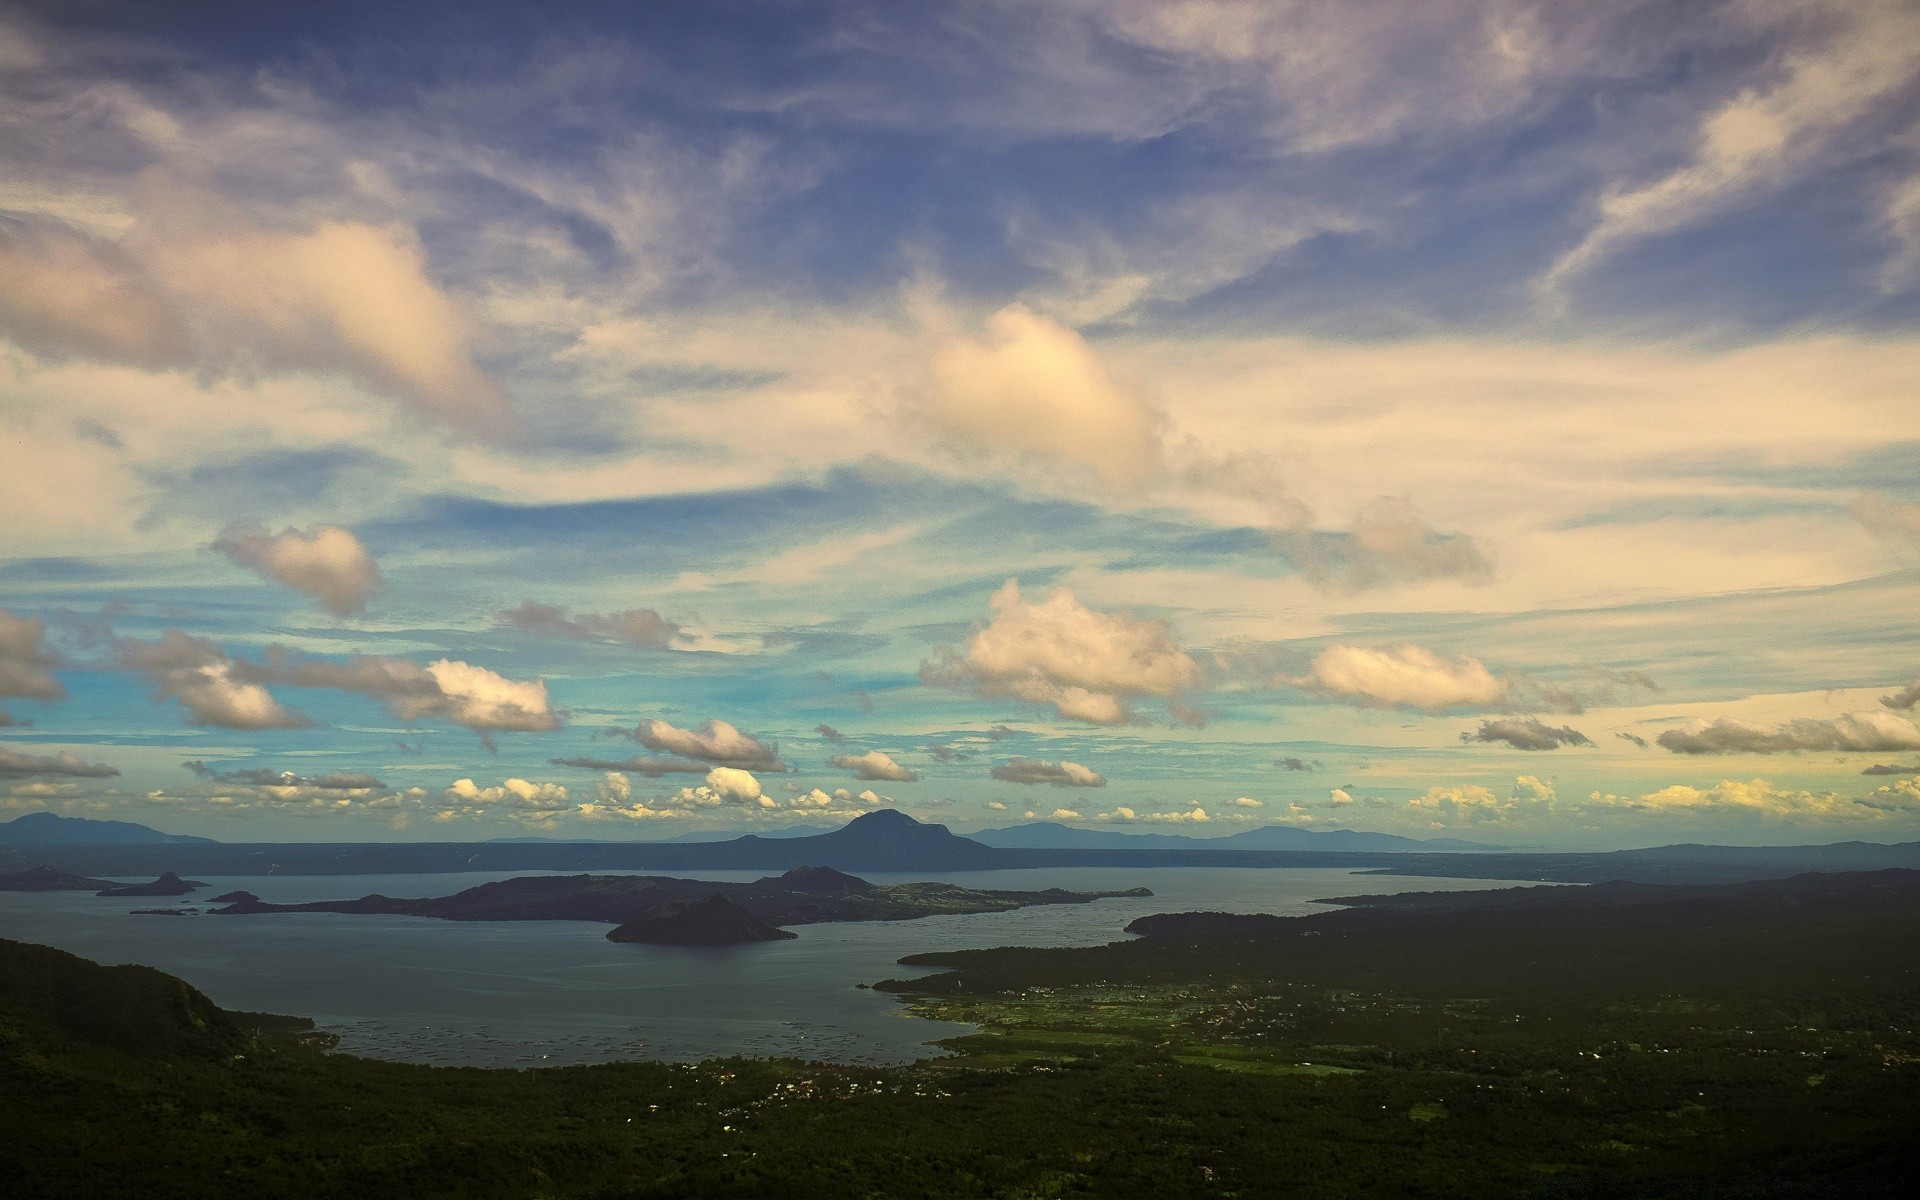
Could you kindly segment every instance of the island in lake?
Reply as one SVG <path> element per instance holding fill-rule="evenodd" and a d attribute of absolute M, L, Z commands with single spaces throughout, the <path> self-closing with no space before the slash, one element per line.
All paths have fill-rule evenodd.
<path fill-rule="evenodd" d="M 978 890 L 947 883 L 927 882 L 880 885 L 827 867 L 801 867 L 745 884 L 645 875 L 589 875 L 522 877 L 480 885 L 450 896 L 414 899 L 369 895 L 358 899 L 287 904 L 268 903 L 247 892 L 230 893 L 218 899 L 229 902 L 212 912 L 225 916 L 307 912 L 421 916 L 449 920 L 571 920 L 615 924 L 608 937 L 612 941 L 694 945 L 722 945 L 790 938 L 783 926 L 842 921 L 907 920 L 926 916 L 1000 912 L 1038 905 L 1087 903 L 1101 898 L 1152 896 L 1145 887 L 1113 892 Z"/>

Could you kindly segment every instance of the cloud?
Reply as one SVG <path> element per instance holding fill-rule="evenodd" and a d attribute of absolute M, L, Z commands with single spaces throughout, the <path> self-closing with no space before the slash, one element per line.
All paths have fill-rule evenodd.
<path fill-rule="evenodd" d="M 1483 721 L 1477 731 L 1460 734 L 1462 742 L 1504 743 L 1515 749 L 1526 751 L 1550 751 L 1564 745 L 1593 746 L 1593 742 L 1583 733 L 1568 726 L 1556 727 L 1550 726 L 1535 718 L 1497 718 Z"/>
<path fill-rule="evenodd" d="M 155 687 L 155 699 L 174 699 L 182 705 L 190 722 L 242 730 L 306 728 L 312 723 L 304 713 L 282 706 L 261 683 L 238 676 L 243 665 L 210 641 L 168 629 L 156 643 L 126 642 L 120 643 L 120 664 L 144 673 Z"/>
<path fill-rule="evenodd" d="M 1160 812 L 1146 814 L 1145 819 L 1149 821 L 1173 823 L 1206 823 L 1211 819 L 1203 807 L 1197 806 L 1190 811 Z"/>
<path fill-rule="evenodd" d="M 1723 717 L 1711 722 L 1696 719 L 1656 737 L 1657 744 L 1674 753 L 1693 755 L 1745 753 L 1768 754 L 1797 751 L 1894 751 L 1920 749 L 1920 729 L 1907 720 L 1884 712 L 1857 712 L 1830 719 L 1800 718 L 1776 726 Z"/>
<path fill-rule="evenodd" d="M 1049 815 L 1050 820 L 1076 820 L 1081 818 L 1081 813 L 1077 810 L 1061 807 L 1052 811 Z"/>
<path fill-rule="evenodd" d="M 246 786 L 305 788 L 327 791 L 362 791 L 385 790 L 387 785 L 371 773 L 355 771 L 333 771 L 314 777 L 303 777 L 291 771 L 276 771 L 270 768 L 250 768 L 227 771 L 216 770 L 203 761 L 194 760 L 183 763 L 183 767 L 201 778 L 216 782 Z"/>
<path fill-rule="evenodd" d="M 447 788 L 445 794 L 449 798 L 477 805 L 494 805 L 509 801 L 522 807 L 548 812 L 570 808 L 568 789 L 563 785 L 552 783 L 538 783 L 519 778 L 508 778 L 499 786 L 481 788 L 470 778 L 461 778 Z"/>
<path fill-rule="evenodd" d="M 1680 812 L 1736 811 L 1777 818 L 1847 816 L 1862 816 L 1873 811 L 1872 807 L 1832 793 L 1823 793 L 1779 787 L 1764 778 L 1744 782 L 1725 780 L 1707 789 L 1678 784 L 1630 798 L 1595 791 L 1588 799 L 1595 806 L 1631 808 L 1655 812 Z"/>
<path fill-rule="evenodd" d="M 1863 496 L 1853 504 L 1854 516 L 1872 533 L 1886 542 L 1911 548 L 1920 548 L 1920 503 L 1904 503 L 1891 501 L 1879 496 Z"/>
<path fill-rule="evenodd" d="M 899 765 L 887 754 L 876 749 L 859 755 L 847 754 L 833 756 L 830 761 L 833 766 L 852 771 L 857 779 L 875 781 L 908 782 L 918 781 L 919 777 L 915 772 Z"/>
<path fill-rule="evenodd" d="M 474 434 L 498 436 L 511 424 L 507 395 L 472 361 L 470 321 L 463 308 L 430 280 L 419 240 L 407 228 L 326 220 L 300 233 L 237 226 L 216 204 L 178 189 L 159 188 L 165 197 L 134 234 L 113 247 L 63 231 L 0 242 L 0 328 L 38 355 L 240 374 L 264 367 L 277 371 L 342 375 Z"/>
<path fill-rule="evenodd" d="M 258 524 L 242 522 L 227 526 L 211 548 L 258 575 L 314 597 L 327 612 L 342 617 L 362 612 L 383 584 L 376 564 L 357 536 L 344 528 L 321 525 L 304 531 L 288 528 L 274 535 Z"/>
<path fill-rule="evenodd" d="M 341 663 L 318 660 L 296 660 L 276 649 L 270 649 L 262 666 L 243 664 L 244 669 L 264 682 L 355 692 L 384 702 L 396 717 L 411 722 L 434 717 L 481 733 L 550 731 L 560 727 L 560 716 L 553 710 L 544 681 L 514 681 L 491 670 L 461 661 L 442 659 L 424 666 L 402 659 L 384 656 L 354 656 Z"/>
<path fill-rule="evenodd" d="M 922 664 L 921 679 L 933 686 L 967 686 L 983 697 L 1010 698 L 1049 705 L 1062 717 L 1104 726 L 1132 721 L 1130 699 L 1158 696 L 1178 715 L 1193 719 L 1181 696 L 1199 680 L 1198 665 L 1174 643 L 1166 622 L 1096 611 L 1083 606 L 1069 589 L 1058 588 L 1042 603 L 1029 603 L 1022 597 L 1017 580 L 1010 579 L 991 597 L 993 619 L 971 639 L 962 655 L 945 649 L 937 662 Z"/>
<path fill-rule="evenodd" d="M 634 756 L 623 761 L 592 757 L 553 758 L 549 761 L 555 765 L 602 771 L 642 775 L 652 779 L 671 774 L 703 774 L 710 769 L 710 764 L 687 759 Z"/>
<path fill-rule="evenodd" d="M 991 777 L 1002 781 L 1030 785 L 1046 784 L 1057 787 L 1072 787 L 1089 788 L 1106 786 L 1107 781 L 1103 776 L 1080 764 L 1069 761 L 1052 762 L 1022 758 L 1014 758 L 991 769 Z"/>
<path fill-rule="evenodd" d="M 1647 748 L 1649 744 L 1646 739 L 1636 734 L 1624 731 L 1616 733 L 1616 737 L 1630 742 L 1641 748 Z"/>
<path fill-rule="evenodd" d="M 1260 809 L 1264 807 L 1264 803 L 1259 800 L 1247 797 L 1239 797 L 1232 801 L 1233 806 L 1248 809 Z"/>
<path fill-rule="evenodd" d="M 749 771 L 731 767 L 713 767 L 708 771 L 703 784 L 697 787 L 682 788 L 672 799 L 683 807 L 711 807 L 729 803 L 746 804 L 764 808 L 776 808 L 776 802 L 765 794 L 757 778 Z"/>
<path fill-rule="evenodd" d="M 1920 701 L 1920 677 L 1913 682 L 1887 695 L 1880 697 L 1880 703 L 1887 708 L 1899 710 L 1913 710 Z"/>
<path fill-rule="evenodd" d="M 1743 89 L 1700 121 L 1689 161 L 1650 182 L 1614 185 L 1600 200 L 1596 220 L 1580 242 L 1559 259 L 1541 280 L 1548 294 L 1625 245 L 1679 230 L 1757 195 L 1784 187 L 1838 154 L 1850 127 L 1914 80 L 1920 66 L 1909 48 L 1920 41 L 1920 18 L 1908 3 L 1863 1 L 1856 3 L 1755 8 L 1827 32 L 1820 45 L 1792 46 L 1780 56 L 1768 82 Z"/>
<path fill-rule="evenodd" d="M 1515 780 L 1509 797 L 1517 802 L 1528 802 L 1551 805 L 1557 801 L 1557 793 L 1553 784 L 1532 775 L 1518 775 Z"/>
<path fill-rule="evenodd" d="M 1409 644 L 1395 648 L 1377 649 L 1335 644 L 1322 651 L 1313 661 L 1306 676 L 1283 680 L 1296 686 L 1368 707 L 1399 707 L 1431 712 L 1460 707 L 1486 707 L 1506 700 L 1510 684 L 1491 675 L 1479 661 L 1468 656 L 1446 659 L 1423 647 Z"/>
<path fill-rule="evenodd" d="M 778 760 L 776 747 L 736 728 L 726 721 L 710 719 L 691 729 L 683 729 L 663 720 L 651 719 L 640 723 L 629 736 L 649 750 L 709 764 L 743 768 L 764 772 L 785 772 L 789 768 Z"/>
<path fill-rule="evenodd" d="M 1329 802 L 1332 807 L 1346 807 L 1356 803 L 1355 799 L 1348 790 L 1340 788 L 1330 789 Z"/>
<path fill-rule="evenodd" d="M 1163 473 L 1159 415 L 1115 380 L 1078 332 L 1016 304 L 991 315 L 984 340 L 952 339 L 937 350 L 930 365 L 930 419 L 956 446 L 991 457 L 1038 458 L 1088 471 L 1110 486 L 1133 488 Z"/>
<path fill-rule="evenodd" d="M 987 801 L 986 806 L 989 810 L 997 812 L 1003 812 L 1007 811 L 1008 807 L 1004 802 L 996 801 Z"/>
<path fill-rule="evenodd" d="M 65 699 L 66 690 L 51 673 L 51 668 L 59 665 L 59 661 L 43 644 L 45 625 L 40 619 L 18 617 L 4 609 L 0 609 L 0 696 L 45 700 Z"/>
<path fill-rule="evenodd" d="M 1920 764 L 1909 765 L 1893 764 L 1875 764 L 1861 770 L 1861 774 L 1867 776 L 1920 775 Z"/>
<path fill-rule="evenodd" d="M 1494 581 L 1493 565 L 1476 540 L 1464 534 L 1438 532 L 1426 524 L 1408 499 L 1382 496 L 1360 509 L 1350 530 L 1344 535 L 1290 532 L 1279 535 L 1280 543 L 1299 563 L 1304 576 L 1317 587 L 1336 594 L 1351 594 L 1384 587 L 1448 579 L 1479 587 Z"/>
<path fill-rule="evenodd" d="M 120 663 L 146 673 L 156 686 L 157 697 L 178 699 L 194 722 L 240 729 L 298 728 L 312 724 L 303 713 L 285 708 L 266 689 L 269 684 L 352 692 L 385 702 L 389 710 L 402 720 L 440 719 L 472 729 L 484 736 L 503 731 L 550 731 L 561 725 L 542 681 L 516 681 L 465 662 L 442 659 L 426 666 L 387 656 L 354 656 L 342 662 L 295 658 L 280 647 L 269 647 L 259 664 L 235 658 L 210 641 L 167 629 L 159 642 L 120 641 Z"/>
<path fill-rule="evenodd" d="M 1503 796 L 1482 785 L 1468 784 L 1464 785 L 1434 785 L 1408 802 L 1412 808 L 1431 811 L 1438 817 L 1442 814 L 1477 822 L 1504 822 L 1522 798 L 1514 795 Z"/>
<path fill-rule="evenodd" d="M 668 649 L 682 634 L 682 627 L 651 608 L 609 613 L 583 613 L 573 617 L 566 609 L 529 600 L 518 607 L 498 613 L 497 619 L 501 625 L 531 632 L 595 642 L 614 642 L 652 649 Z"/>
<path fill-rule="evenodd" d="M 36 776 L 55 776 L 79 778 L 106 778 L 119 776 L 121 772 L 112 766 L 86 762 L 64 750 L 52 756 L 27 754 L 0 745 L 0 779 L 23 779 Z"/>
<path fill-rule="evenodd" d="M 1317 768 L 1318 763 L 1310 763 L 1297 757 L 1290 756 L 1276 761 L 1274 765 L 1279 767 L 1288 772 L 1311 772 Z"/>
<path fill-rule="evenodd" d="M 829 725 L 823 723 L 816 726 L 816 733 L 826 741 L 836 744 L 844 744 L 847 739 L 845 734 Z"/>

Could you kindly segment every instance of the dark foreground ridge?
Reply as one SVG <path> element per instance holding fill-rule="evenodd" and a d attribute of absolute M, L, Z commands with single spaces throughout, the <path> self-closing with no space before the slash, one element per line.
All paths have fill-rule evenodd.
<path fill-rule="evenodd" d="M 1920 1180 L 1920 874 L 1884 871 L 1723 888 L 1624 887 L 1395 898 L 1296 919 L 1179 915 L 1147 919 L 1148 937 L 1090 949 L 985 951 L 924 956 L 949 972 L 887 985 L 925 1014 L 976 1022 L 982 1031 L 948 1042 L 954 1056 L 891 1069 L 735 1058 L 695 1064 L 635 1062 L 539 1071 L 437 1068 L 324 1054 L 325 1038 L 300 1021 L 225 1012 L 182 981 L 142 967 L 103 967 L 45 947 L 0 943 L 0 1170 L 12 1196 L 355 1197 L 1169 1196 L 1906 1197 Z M 809 883 L 858 892 L 851 883 L 816 874 Z"/>
<path fill-rule="evenodd" d="M 1861 842 L 1779 847 L 1670 846 L 1596 853 L 1478 851 L 1426 842 L 1416 851 L 1388 849 L 1394 840 L 1371 834 L 1319 835 L 1305 841 L 1280 826 L 1207 841 L 1104 837 L 1105 844 L 1026 847 L 991 846 L 890 809 L 858 816 L 841 829 L 807 836 L 742 836 L 723 841 L 629 842 L 500 841 L 460 843 L 66 844 L 9 845 L 0 840 L 0 870 L 16 870 L 39 864 L 82 875 L 120 876 L 175 871 L 200 875 L 309 875 L 538 871 L 734 870 L 783 871 L 802 866 L 824 866 L 847 872 L 915 872 L 1068 867 L 1183 867 L 1346 868 L 1400 875 L 1596 883 L 1615 880 L 1657 883 L 1715 883 L 1786 877 L 1805 872 L 1920 868 L 1920 841 L 1889 845 Z"/>
<path fill-rule="evenodd" d="M 772 927 L 839 921 L 906 920 L 930 915 L 999 912 L 1033 905 L 1086 903 L 1110 896 L 1151 896 L 1146 889 L 1106 892 L 976 890 L 943 883 L 874 884 L 826 867 L 800 867 L 781 875 L 741 884 L 638 875 L 526 877 L 480 885 L 448 897 L 405 899 L 371 895 L 352 900 L 270 904 L 249 893 L 229 893 L 215 915 L 240 916 L 290 912 L 421 916 L 449 920 L 570 920 L 604 922 L 620 926 L 608 936 L 615 941 L 701 942 L 700 930 L 711 930 L 703 945 L 776 939 L 749 935 L 751 927 L 741 922 L 687 916 L 692 904 L 718 898 L 727 904 L 715 914 L 737 911 L 759 926 Z"/>

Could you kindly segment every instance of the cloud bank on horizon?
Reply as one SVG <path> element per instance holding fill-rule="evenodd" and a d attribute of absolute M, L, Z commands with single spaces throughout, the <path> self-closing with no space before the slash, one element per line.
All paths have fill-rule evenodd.
<path fill-rule="evenodd" d="M 1542 845 L 1920 837 L 1920 727 L 1920 10 L 1903 0 L 1386 0 L 1360 5 L 1190 0 L 475 6 L 449 31 L 437 5 L 64 5 L 28 0 L 0 17 L 0 809 L 118 817 L 231 839 L 491 836 L 530 829 L 630 837 L 841 818 L 887 803 L 966 830 L 1017 815 L 1218 833 L 1274 822 Z M 1036 806 L 1055 787 L 1100 805 Z"/>

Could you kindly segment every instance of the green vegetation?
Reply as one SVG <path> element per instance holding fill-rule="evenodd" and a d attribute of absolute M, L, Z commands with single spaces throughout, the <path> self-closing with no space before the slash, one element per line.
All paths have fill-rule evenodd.
<path fill-rule="evenodd" d="M 840 1196 L 1905 1195 L 1912 1189 L 1920 1119 L 1920 882 L 1908 878 L 1833 877 L 1753 889 L 1640 890 L 1587 897 L 1358 909 L 1293 920 L 1220 919 L 1101 949 L 980 951 L 928 957 L 951 972 L 887 985 L 920 1011 L 982 1026 L 949 1044 L 953 1057 L 899 1069 L 840 1068 L 793 1061 L 646 1062 L 525 1072 L 404 1066 L 330 1055 L 299 1025 L 221 1013 L 180 981 L 141 968 L 101 968 L 47 949 L 0 943 L 0 1173 L 18 1196 Z"/>

